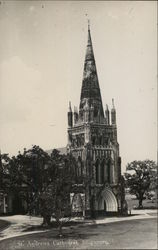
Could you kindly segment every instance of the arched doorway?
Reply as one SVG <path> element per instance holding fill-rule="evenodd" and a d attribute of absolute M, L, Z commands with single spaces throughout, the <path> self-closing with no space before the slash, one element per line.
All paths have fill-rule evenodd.
<path fill-rule="evenodd" d="M 72 193 L 70 197 L 71 197 L 72 211 L 73 215 L 78 216 L 84 216 L 85 210 L 85 194 L 81 193 Z"/>
<path fill-rule="evenodd" d="M 101 193 L 98 200 L 98 210 L 104 212 L 102 213 L 111 212 L 118 212 L 118 205 L 117 200 L 114 194 L 110 188 L 106 187 Z"/>

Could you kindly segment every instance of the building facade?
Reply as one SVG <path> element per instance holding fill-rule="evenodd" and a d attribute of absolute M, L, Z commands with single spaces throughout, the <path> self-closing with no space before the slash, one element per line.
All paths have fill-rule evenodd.
<path fill-rule="evenodd" d="M 82 84 L 79 108 L 75 107 L 73 112 L 69 102 L 68 121 L 68 137 L 67 152 L 72 154 L 76 159 L 78 166 L 76 170 L 78 178 L 82 180 L 81 183 L 76 184 L 76 187 L 71 195 L 72 196 L 71 200 L 73 203 L 73 210 L 84 211 L 85 216 L 90 214 L 95 216 L 101 214 L 105 215 L 110 213 L 111 214 L 122 213 L 126 203 L 125 201 L 123 179 L 121 175 L 121 158 L 119 154 L 119 145 L 117 139 L 116 110 L 114 105 L 114 101 L 112 98 L 112 108 L 110 112 L 107 104 L 104 112 L 102 101 L 94 55 L 93 50 L 90 29 L 88 25 L 88 40 L 85 58 Z"/>

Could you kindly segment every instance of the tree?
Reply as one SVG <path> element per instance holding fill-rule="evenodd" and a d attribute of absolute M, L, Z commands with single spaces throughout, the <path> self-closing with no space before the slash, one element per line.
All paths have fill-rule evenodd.
<path fill-rule="evenodd" d="M 7 187 L 9 192 L 11 191 L 14 195 L 19 197 L 27 202 L 28 208 L 28 212 L 31 214 L 40 214 L 43 218 L 43 225 L 50 225 L 52 216 L 56 221 L 59 229 L 59 234 L 62 235 L 62 228 L 63 224 L 71 218 L 71 210 L 70 195 L 73 186 L 76 182 L 75 177 L 77 165 L 75 158 L 71 154 L 65 155 L 60 154 L 58 150 L 53 150 L 51 155 L 49 155 L 43 150 L 38 146 L 34 145 L 32 148 L 27 150 L 25 148 L 23 153 L 19 152 L 17 156 L 13 156 L 12 158 L 7 158 L 7 155 L 5 156 L 7 165 L 6 172 L 8 178 Z M 1 173 L 3 169 L 1 166 L 0 171 Z"/>
<path fill-rule="evenodd" d="M 139 208 L 143 208 L 143 207 L 142 203 L 148 193 L 150 189 L 150 187 L 153 182 L 153 171 L 157 169 L 156 164 L 154 161 L 148 160 L 144 160 L 146 161 L 134 161 L 128 164 L 126 170 L 129 171 L 125 173 L 126 185 L 129 189 L 129 191 L 130 193 L 135 195 L 139 202 Z"/>
<path fill-rule="evenodd" d="M 27 186 L 27 192 L 26 196 L 29 207 L 29 212 L 32 213 L 38 214 L 40 213 L 39 209 L 39 205 L 38 198 L 41 193 L 45 188 L 52 180 L 53 171 L 52 168 L 50 173 L 49 169 L 50 170 L 49 166 L 51 166 L 51 162 L 50 157 L 47 152 L 46 152 L 41 148 L 38 146 L 34 145 L 31 149 L 28 150 L 24 149 L 24 153 L 23 154 L 18 156 L 19 159 L 23 166 L 22 171 L 21 171 L 23 175 L 22 182 L 26 184 Z"/>
<path fill-rule="evenodd" d="M 12 192 L 17 199 L 17 203 L 19 203 L 19 199 L 21 200 L 25 200 L 27 204 L 28 208 L 27 208 L 29 213 L 32 214 L 32 213 L 37 214 L 39 213 L 38 208 L 39 207 L 38 202 L 34 202 L 39 199 L 38 198 L 39 194 L 41 193 L 45 186 L 50 180 L 49 174 L 47 169 L 49 164 L 50 164 L 50 156 L 42 149 L 38 146 L 35 145 L 31 147 L 33 148 L 26 150 L 25 148 L 23 153 L 19 152 L 17 156 L 13 156 L 10 160 L 7 166 L 7 170 L 9 182 L 8 187 L 8 191 Z"/>
<path fill-rule="evenodd" d="M 8 187 L 10 186 L 8 173 L 7 168 L 10 161 L 10 159 L 8 155 L 9 154 L 1 154 L 0 152 L 0 205 L 1 209 L 5 214 L 6 210 L 6 197 L 5 199 L 7 192 L 8 194 Z"/>
<path fill-rule="evenodd" d="M 7 192 L 8 188 L 10 185 L 9 180 L 9 176 L 8 167 L 10 163 L 10 156 L 9 158 L 8 154 L 1 154 L 0 152 L 0 189 L 4 191 L 5 192 Z"/>
<path fill-rule="evenodd" d="M 71 216 L 71 210 L 70 195 L 73 185 L 75 182 L 75 160 L 72 155 L 61 155 L 58 150 L 53 150 L 52 154 L 51 155 L 51 168 L 54 169 L 54 176 L 52 180 L 41 193 L 39 197 L 40 207 L 40 209 L 41 215 L 46 219 L 42 222 L 46 224 L 50 224 L 50 220 L 52 216 L 56 221 L 59 231 L 59 235 L 62 236 L 62 228 L 63 224 L 69 220 L 70 220 Z"/>

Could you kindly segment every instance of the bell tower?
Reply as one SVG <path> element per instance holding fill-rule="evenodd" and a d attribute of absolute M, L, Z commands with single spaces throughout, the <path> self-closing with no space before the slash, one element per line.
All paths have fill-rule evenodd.
<path fill-rule="evenodd" d="M 69 108 L 68 117 L 68 140 L 67 151 L 73 154 L 78 162 L 78 170 L 75 172 L 81 176 L 77 176 L 82 181 L 82 176 L 88 180 L 86 188 L 81 190 L 81 192 L 85 192 L 85 208 L 86 214 L 93 213 L 97 214 L 118 213 L 122 210 L 122 206 L 124 198 L 121 194 L 120 188 L 121 182 L 121 159 L 119 153 L 119 145 L 117 139 L 116 112 L 114 105 L 114 101 L 112 98 L 112 108 L 110 112 L 107 104 L 104 112 L 97 71 L 93 49 L 90 29 L 90 25 L 88 23 L 88 38 L 84 66 L 83 76 L 80 99 L 79 110 L 75 107 L 73 114 L 70 106 Z M 81 182 L 80 187 L 85 184 Z"/>

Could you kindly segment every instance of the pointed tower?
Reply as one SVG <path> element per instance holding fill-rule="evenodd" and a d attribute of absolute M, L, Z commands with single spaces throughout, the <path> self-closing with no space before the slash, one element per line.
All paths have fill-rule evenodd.
<path fill-rule="evenodd" d="M 68 115 L 68 126 L 71 127 L 73 126 L 73 115 L 71 107 L 71 102 L 69 102 L 69 106 Z"/>
<path fill-rule="evenodd" d="M 112 125 L 116 125 L 116 112 L 114 104 L 114 99 L 112 99 L 112 103 L 111 116 L 111 121 Z"/>
<path fill-rule="evenodd" d="M 106 124 L 109 125 L 110 124 L 109 113 L 108 105 L 106 105 L 105 115 L 106 117 Z"/>
<path fill-rule="evenodd" d="M 78 111 L 76 106 L 74 106 L 74 126 L 78 121 Z"/>
<path fill-rule="evenodd" d="M 72 112 L 70 107 L 68 115 L 68 140 L 67 151 L 73 155 L 76 158 L 78 165 L 76 172 L 77 178 L 77 182 L 75 185 L 75 190 L 71 192 L 81 194 L 80 199 L 76 198 L 75 200 L 81 201 L 84 196 L 85 211 L 84 215 L 91 215 L 91 216 L 99 214 L 118 213 L 121 211 L 124 198 L 125 197 L 120 195 L 120 191 L 121 183 L 120 185 L 121 175 L 120 166 L 119 145 L 117 141 L 116 112 L 114 105 L 111 111 L 111 124 L 110 122 L 110 118 L 108 106 L 106 106 L 105 115 L 104 114 L 98 78 L 92 43 L 89 24 L 88 27 L 88 40 L 85 59 L 79 109 L 79 114 L 75 107 L 74 118 L 74 124 L 72 124 Z M 86 179 L 88 184 L 84 187 L 84 181 Z M 77 204 L 77 207 L 82 207 L 82 204 Z M 77 211 L 82 213 L 82 210 Z"/>
<path fill-rule="evenodd" d="M 103 107 L 102 104 L 102 100 L 100 91 L 98 78 L 93 49 L 90 31 L 90 25 L 88 25 L 88 39 L 86 52 L 84 66 L 83 78 L 82 85 L 80 100 L 80 110 L 82 110 L 87 98 L 90 108 L 92 104 L 94 108 L 94 117 L 96 117 L 98 113 L 98 110 L 100 110 L 100 113 L 101 117 L 104 117 Z"/>

